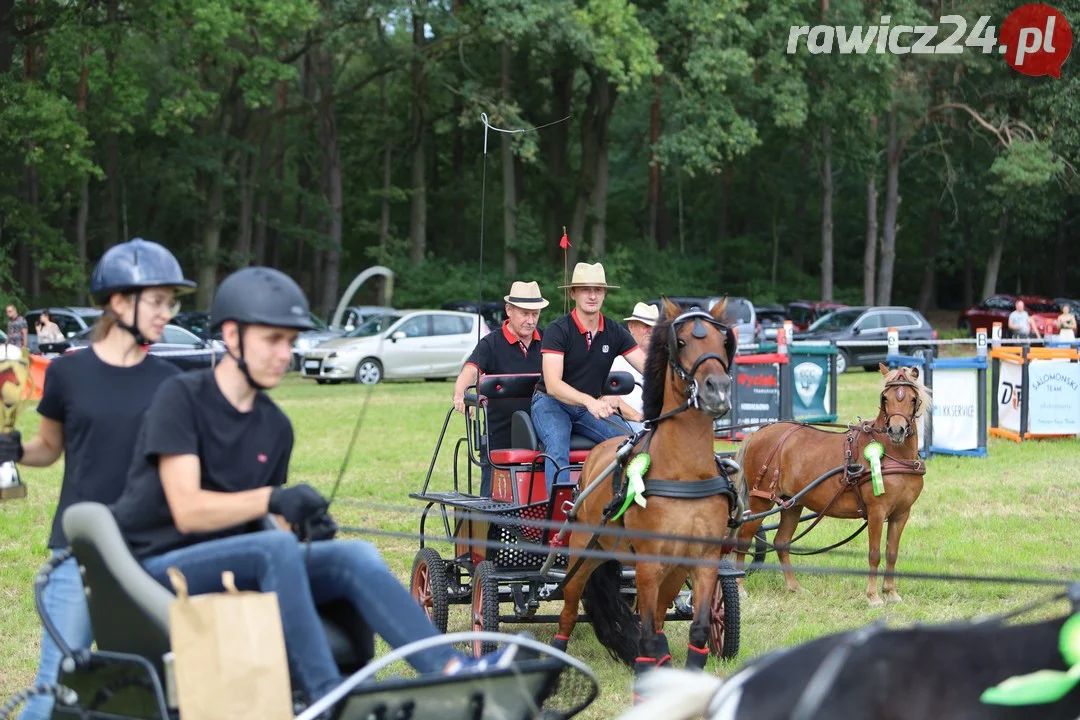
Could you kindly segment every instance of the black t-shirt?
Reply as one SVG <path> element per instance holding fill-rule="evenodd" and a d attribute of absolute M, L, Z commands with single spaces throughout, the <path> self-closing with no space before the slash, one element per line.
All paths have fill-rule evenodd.
<path fill-rule="evenodd" d="M 247 523 L 209 533 L 184 534 L 177 529 L 165 497 L 158 469 L 158 456 L 194 454 L 199 457 L 202 489 L 218 492 L 234 492 L 285 484 L 294 435 L 289 419 L 266 394 L 258 392 L 251 412 L 240 412 L 221 394 L 211 369 L 186 373 L 165 383 L 156 396 L 140 432 L 124 492 L 111 509 L 133 554 L 140 559 L 209 540 L 244 533 L 250 529 Z"/>
<path fill-rule="evenodd" d="M 139 427 L 156 391 L 164 381 L 180 372 L 176 366 L 150 354 L 134 366 L 124 367 L 111 365 L 101 360 L 92 347 L 52 359 L 46 371 L 43 394 L 37 408 L 39 414 L 63 425 L 64 443 L 64 476 L 48 543 L 51 549 L 67 547 L 62 525 L 62 513 L 72 504 L 84 501 L 111 503 L 122 493 Z"/>
<path fill-rule="evenodd" d="M 501 332 L 493 332 L 481 339 L 466 363 L 478 368 L 481 374 L 536 374 L 541 372 L 541 334 L 535 330 L 528 348 L 509 330 L 508 321 L 504 321 Z M 489 401 L 487 416 L 490 449 L 510 448 L 511 443 L 511 418 L 517 410 L 529 411 L 531 404 L 531 396 L 521 399 Z"/>
<path fill-rule="evenodd" d="M 564 355 L 563 380 L 573 388 L 595 398 L 601 395 L 612 364 L 616 356 L 628 354 L 638 347 L 632 335 L 619 323 L 601 314 L 597 332 L 591 335 L 580 323 L 575 309 L 547 326 L 543 338 L 542 353 L 555 353 Z M 542 392 L 547 392 L 542 377 L 536 388 Z"/>

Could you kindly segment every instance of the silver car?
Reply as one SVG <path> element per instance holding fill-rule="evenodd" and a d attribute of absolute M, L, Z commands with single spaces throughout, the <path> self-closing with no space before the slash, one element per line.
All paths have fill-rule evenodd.
<path fill-rule="evenodd" d="M 478 314 L 439 310 L 395 310 L 371 318 L 343 337 L 327 340 L 304 354 L 301 370 L 302 377 L 314 379 L 321 384 L 348 380 L 363 384 L 376 384 L 383 380 L 416 378 L 441 379 L 457 377 L 478 340 L 491 332 Z"/>

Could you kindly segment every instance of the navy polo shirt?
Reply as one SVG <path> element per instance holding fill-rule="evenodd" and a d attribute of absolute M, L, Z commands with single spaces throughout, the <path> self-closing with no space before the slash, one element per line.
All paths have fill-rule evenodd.
<path fill-rule="evenodd" d="M 479 341 L 466 363 L 478 369 L 482 375 L 503 374 L 537 374 L 541 372 L 541 334 L 534 329 L 532 342 L 526 347 L 509 328 L 509 321 L 504 321 L 501 332 L 490 333 Z M 489 400 L 487 413 L 488 431 L 490 439 L 490 449 L 502 449 L 511 447 L 511 418 L 517 410 L 530 411 L 531 396 L 521 399 Z"/>
<path fill-rule="evenodd" d="M 597 331 L 592 334 L 581 325 L 575 309 L 568 314 L 560 317 L 546 328 L 542 346 L 542 353 L 554 353 L 564 355 L 563 380 L 573 388 L 595 398 L 600 397 L 615 357 L 628 354 L 638 347 L 632 335 L 619 323 L 601 314 Z M 542 377 L 536 389 L 547 393 Z"/>

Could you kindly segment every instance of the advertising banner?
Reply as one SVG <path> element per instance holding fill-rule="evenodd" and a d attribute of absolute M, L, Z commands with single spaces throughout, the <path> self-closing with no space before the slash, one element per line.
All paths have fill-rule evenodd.
<path fill-rule="evenodd" d="M 736 378 L 738 386 L 736 415 L 739 424 L 750 423 L 759 424 L 777 422 L 780 418 L 779 364 L 739 364 Z"/>
<path fill-rule="evenodd" d="M 797 355 L 792 354 L 792 375 L 794 384 L 793 401 L 793 414 L 795 419 L 825 415 L 830 414 L 828 389 L 830 356 L 822 355 Z"/>
<path fill-rule="evenodd" d="M 1029 393 L 1025 401 L 1029 403 L 1027 431 L 1034 434 L 1061 434 L 1068 435 L 1080 433 L 1080 365 L 1066 360 L 1040 360 L 1034 359 L 1029 361 L 1028 370 Z"/>
<path fill-rule="evenodd" d="M 933 394 L 933 434 L 934 446 L 945 450 L 973 450 L 979 447 L 978 426 L 978 370 L 974 368 L 959 368 L 957 369 L 935 369 L 933 376 L 934 381 Z"/>
<path fill-rule="evenodd" d="M 996 401 L 998 405 L 998 427 L 1017 433 L 1020 433 L 1020 408 L 1023 401 L 1021 396 L 1022 386 L 1022 368 L 1020 364 L 1009 362 L 1001 362 L 998 388 L 996 388 Z"/>

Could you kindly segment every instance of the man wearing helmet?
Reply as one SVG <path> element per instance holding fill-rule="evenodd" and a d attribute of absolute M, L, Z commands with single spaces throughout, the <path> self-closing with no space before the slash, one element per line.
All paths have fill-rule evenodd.
<path fill-rule="evenodd" d="M 349 601 L 372 629 L 393 648 L 440 633 L 382 560 L 374 546 L 367 542 L 330 540 L 336 528 L 327 512 L 327 500 L 308 484 L 285 486 L 294 437 L 289 419 L 262 390 L 277 386 L 292 362 L 292 343 L 299 331 L 312 327 L 307 301 L 298 285 L 285 274 L 271 268 L 249 266 L 227 277 L 218 289 L 211 312 L 212 329 L 220 328 L 228 354 L 215 368 L 184 374 L 165 383 L 153 401 L 139 436 L 125 492 L 112 508 L 126 542 L 146 570 L 168 588 L 167 568 L 175 565 L 185 576 L 192 594 L 222 591 L 221 574 L 226 569 L 234 573 L 237 584 L 277 593 L 294 682 L 313 702 L 342 681 L 320 621 L 317 606 L 337 600 Z M 445 646 L 410 655 L 410 661 L 420 673 L 446 673 L 510 662 L 516 645 L 496 656 L 475 660 Z M 321 540 L 303 548 L 296 534 L 279 530 L 252 530 L 252 524 L 270 513 L 282 517 L 295 533 Z"/>
<path fill-rule="evenodd" d="M 0 462 L 15 461 L 28 467 L 48 467 L 64 455 L 64 476 L 47 544 L 53 556 L 68 548 L 60 520 L 67 507 L 82 500 L 110 504 L 121 495 L 135 437 L 147 407 L 161 383 L 179 372 L 175 365 L 147 353 L 147 345 L 160 340 L 165 326 L 177 311 L 176 296 L 194 291 L 195 283 L 184 278 L 179 262 L 169 250 L 157 243 L 137 238 L 108 249 L 92 272 L 90 291 L 95 303 L 103 308 L 90 348 L 55 358 L 47 369 L 43 395 L 37 408 L 41 418 L 37 434 L 24 445 L 18 432 L 0 436 Z M 51 575 L 43 597 L 43 608 L 71 649 L 89 649 L 92 643 L 89 613 L 76 560 L 72 558 L 61 564 Z M 48 632 L 43 632 L 36 684 L 51 684 L 57 680 L 61 654 Z M 53 702 L 52 696 L 36 696 L 28 702 L 20 718 L 27 720 L 51 717 Z"/>

